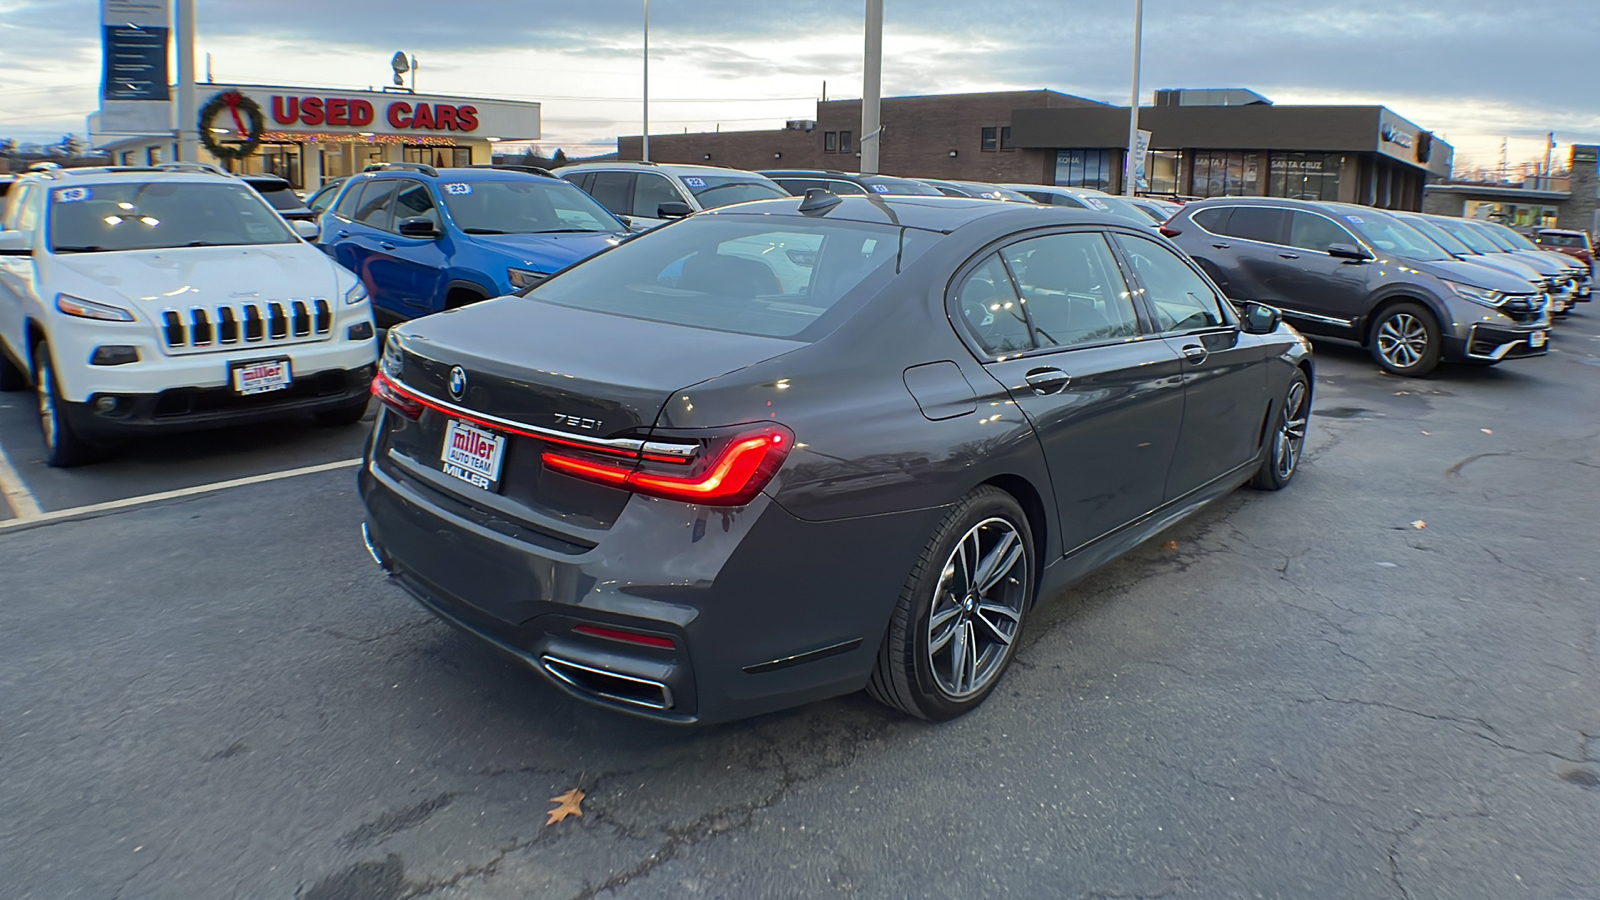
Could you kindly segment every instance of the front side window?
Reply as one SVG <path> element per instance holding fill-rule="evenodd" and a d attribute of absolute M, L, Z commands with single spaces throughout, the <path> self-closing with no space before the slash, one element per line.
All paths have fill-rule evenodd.
<path fill-rule="evenodd" d="M 440 190 L 450 216 L 463 231 L 470 234 L 508 234 L 619 231 L 624 227 L 595 199 L 568 182 L 558 179 L 529 177 L 525 180 L 484 180 L 440 184 Z"/>
<path fill-rule="evenodd" d="M 902 248 L 901 228 L 844 221 L 721 215 L 690 218 L 623 243 L 605 254 L 603 263 L 585 261 L 531 290 L 526 297 L 534 301 L 640 319 L 736 333 L 810 341 L 824 335 L 892 281 L 899 263 L 902 267 L 940 239 L 938 235 L 906 229 Z"/>
<path fill-rule="evenodd" d="M 702 208 L 715 208 L 748 201 L 780 198 L 788 195 L 786 191 L 767 181 L 759 181 L 740 176 L 718 175 L 681 176 L 684 183 L 695 196 Z"/>
<path fill-rule="evenodd" d="M 1157 328 L 1163 332 L 1185 332 L 1224 325 L 1226 321 L 1221 312 L 1217 295 L 1206 280 L 1172 251 L 1153 240 L 1118 233 L 1115 237 L 1142 285 Z"/>
<path fill-rule="evenodd" d="M 1038 347 L 1067 347 L 1135 337 L 1139 333 L 1132 297 L 1103 234 L 1092 232 L 1076 232 L 1051 235 L 1025 240 L 1004 248 L 1004 258 L 1016 277 Z"/>
<path fill-rule="evenodd" d="M 998 255 L 992 254 L 965 278 L 955 293 L 956 306 L 972 335 L 982 349 L 990 355 L 998 356 L 1031 350 L 1034 346 L 1023 305 L 1006 268 Z"/>
<path fill-rule="evenodd" d="M 360 205 L 360 196 L 364 190 L 372 182 L 356 182 L 349 185 L 339 197 L 334 210 L 335 215 L 346 220 L 354 220 Z"/>
<path fill-rule="evenodd" d="M 1434 219 L 1434 224 L 1458 239 L 1479 255 L 1500 252 L 1499 248 L 1465 221 L 1457 219 Z"/>
<path fill-rule="evenodd" d="M 254 190 L 240 183 L 161 181 L 148 183 L 128 182 L 50 188 L 48 195 L 50 209 L 48 226 L 52 250 L 59 253 L 160 249 L 183 247 L 295 243 L 300 240 Z"/>
<path fill-rule="evenodd" d="M 393 218 L 391 204 L 399 182 L 392 180 L 377 180 L 367 185 L 355 210 L 354 221 L 373 228 L 386 231 L 391 230 Z"/>
<path fill-rule="evenodd" d="M 659 207 L 666 203 L 684 203 L 685 199 L 674 186 L 669 179 L 662 175 L 651 173 L 640 173 L 636 178 L 632 208 L 644 216 L 654 217 L 659 215 Z"/>
<path fill-rule="evenodd" d="M 396 196 L 394 207 L 394 229 L 398 232 L 400 223 L 408 219 L 422 219 L 430 223 L 438 231 L 441 226 L 439 213 L 430 190 L 425 184 L 415 181 L 403 181 Z"/>
<path fill-rule="evenodd" d="M 633 215 L 631 203 L 634 175 L 629 172 L 614 172 L 602 171 L 594 174 L 594 179 L 589 191 L 596 201 L 615 215 Z M 639 215 L 654 215 L 653 210 L 648 213 L 641 211 Z"/>
<path fill-rule="evenodd" d="M 1497 223 L 1486 223 L 1486 227 L 1498 234 L 1504 241 L 1512 245 L 1513 249 L 1524 250 L 1539 250 L 1538 246 L 1520 233 L 1503 224 Z"/>
<path fill-rule="evenodd" d="M 1315 251 L 1326 252 L 1332 244 L 1341 243 L 1359 247 L 1359 242 L 1342 227 L 1325 216 L 1303 211 L 1295 211 L 1291 213 L 1288 245 L 1298 248 Z"/>

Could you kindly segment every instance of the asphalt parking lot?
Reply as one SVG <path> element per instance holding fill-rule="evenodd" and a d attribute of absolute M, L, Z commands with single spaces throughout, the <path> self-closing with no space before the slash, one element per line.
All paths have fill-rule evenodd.
<path fill-rule="evenodd" d="M 905 721 L 858 695 L 720 728 L 674 729 L 583 707 L 441 624 L 388 584 L 362 548 L 352 467 L 365 430 L 278 426 L 147 442 L 115 462 L 71 472 L 45 469 L 27 394 L 0 395 L 0 444 L 37 510 L 0 524 L 0 897 L 414 898 L 767 897 L 1580 898 L 1600 897 L 1600 527 L 1600 311 L 1592 305 L 1556 328 L 1550 356 L 1486 369 L 1447 368 L 1427 381 L 1384 377 L 1362 352 L 1323 344 L 1308 455 L 1294 485 L 1277 495 L 1242 491 L 1043 606 L 1004 685 L 977 713 L 941 727 Z M 585 815 L 546 827 L 547 799 L 579 786 Z"/>

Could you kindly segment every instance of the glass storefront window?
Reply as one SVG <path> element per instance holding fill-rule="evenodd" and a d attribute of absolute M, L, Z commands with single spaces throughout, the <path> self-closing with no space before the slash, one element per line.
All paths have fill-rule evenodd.
<path fill-rule="evenodd" d="M 1202 151 L 1195 151 L 1192 173 L 1190 195 L 1200 197 L 1239 196 L 1260 196 L 1260 170 L 1262 153 L 1246 151 Z"/>
<path fill-rule="evenodd" d="M 407 146 L 403 148 L 403 161 L 430 165 L 436 168 L 466 167 L 471 165 L 471 153 L 470 148 L 459 147 Z"/>
<path fill-rule="evenodd" d="M 1148 193 L 1176 195 L 1180 193 L 1180 173 L 1183 156 L 1182 151 L 1168 150 L 1150 151 L 1147 158 L 1146 169 L 1146 176 L 1148 183 Z"/>
<path fill-rule="evenodd" d="M 1343 163 L 1342 155 L 1304 152 L 1271 153 L 1268 195 L 1294 199 L 1335 201 L 1339 200 L 1340 173 Z"/>
<path fill-rule="evenodd" d="M 1116 163 L 1120 158 L 1115 151 L 1096 149 L 1058 150 L 1056 163 L 1055 182 L 1056 186 L 1078 187 L 1112 191 L 1117 169 Z"/>

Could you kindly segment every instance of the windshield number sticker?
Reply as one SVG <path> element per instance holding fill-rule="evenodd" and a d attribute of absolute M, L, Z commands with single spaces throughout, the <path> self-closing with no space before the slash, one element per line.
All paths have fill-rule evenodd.
<path fill-rule="evenodd" d="M 448 183 L 442 186 L 448 195 L 468 195 L 472 193 L 471 185 L 465 183 Z"/>
<path fill-rule="evenodd" d="M 89 199 L 91 195 L 89 188 L 83 187 L 75 187 L 55 190 L 53 195 L 56 202 L 64 203 L 69 202 L 74 202 Z"/>
<path fill-rule="evenodd" d="M 888 185 L 874 184 L 870 186 L 873 192 L 881 194 L 887 194 L 890 189 Z"/>
<path fill-rule="evenodd" d="M 1085 197 L 1085 202 L 1095 209 L 1102 211 L 1109 211 L 1110 209 L 1109 205 L 1093 197 Z"/>
<path fill-rule="evenodd" d="M 1345 215 L 1346 220 L 1352 223 L 1358 224 L 1362 224 L 1364 220 L 1360 217 L 1355 215 Z"/>
<path fill-rule="evenodd" d="M 683 179 L 685 184 L 691 188 L 702 188 L 706 186 L 706 183 L 704 179 L 700 177 L 686 177 Z"/>

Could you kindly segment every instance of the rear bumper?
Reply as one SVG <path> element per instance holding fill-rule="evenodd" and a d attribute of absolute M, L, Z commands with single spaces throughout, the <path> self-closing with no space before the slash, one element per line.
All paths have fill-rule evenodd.
<path fill-rule="evenodd" d="M 396 584 L 441 618 L 515 658 L 578 699 L 626 713 L 672 723 L 710 723 L 737 719 L 856 691 L 865 686 L 901 585 L 933 525 L 934 510 L 824 523 L 799 521 L 764 494 L 741 509 L 711 508 L 635 496 L 597 545 L 566 542 L 492 515 L 370 459 L 359 475 L 369 549 Z M 582 626 L 650 638 L 650 645 L 579 632 Z"/>

